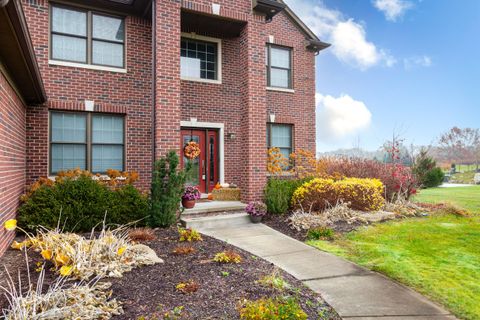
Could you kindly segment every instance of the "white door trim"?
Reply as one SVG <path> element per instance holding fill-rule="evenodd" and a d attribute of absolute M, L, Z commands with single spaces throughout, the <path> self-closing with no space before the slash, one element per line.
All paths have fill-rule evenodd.
<path fill-rule="evenodd" d="M 201 122 L 198 122 L 193 119 L 195 121 L 181 121 L 180 123 L 181 127 L 206 128 L 205 129 L 211 128 L 211 129 L 219 129 L 219 180 L 220 184 L 225 183 L 224 178 L 224 123 Z"/>

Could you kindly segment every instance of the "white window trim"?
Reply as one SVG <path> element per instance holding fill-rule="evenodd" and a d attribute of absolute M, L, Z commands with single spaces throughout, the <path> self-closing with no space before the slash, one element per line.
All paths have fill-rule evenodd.
<path fill-rule="evenodd" d="M 217 79 L 213 80 L 211 79 L 207 79 L 187 77 L 182 77 L 181 75 L 181 80 L 197 82 L 209 83 L 214 84 L 222 84 L 222 41 L 220 38 L 216 38 L 199 35 L 192 33 L 188 33 L 182 32 L 181 35 L 182 38 L 187 38 L 201 41 L 212 42 L 217 44 Z"/>
<path fill-rule="evenodd" d="M 293 89 L 284 88 L 276 87 L 267 87 L 265 88 L 269 91 L 276 91 L 288 93 L 295 93 L 295 90 Z"/>
<path fill-rule="evenodd" d="M 74 67 L 93 70 L 102 71 L 112 72 L 117 73 L 127 73 L 127 69 L 126 68 L 122 68 L 103 66 L 95 65 L 80 63 L 64 61 L 50 59 L 49 61 L 49 65 L 53 65 L 70 67 Z"/>
<path fill-rule="evenodd" d="M 205 128 L 218 129 L 219 131 L 219 178 L 220 184 L 225 183 L 224 176 L 224 138 L 224 123 L 196 122 L 198 121 L 181 121 L 180 124 L 181 127 Z"/>

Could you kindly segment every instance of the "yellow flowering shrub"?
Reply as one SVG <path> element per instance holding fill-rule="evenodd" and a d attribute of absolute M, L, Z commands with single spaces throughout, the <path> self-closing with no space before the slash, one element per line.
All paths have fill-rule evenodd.
<path fill-rule="evenodd" d="M 384 187 L 381 181 L 377 179 L 361 178 L 346 178 L 338 180 L 330 179 L 316 178 L 305 183 L 295 190 L 292 199 L 292 205 L 296 207 L 300 207 L 306 210 L 321 211 L 332 205 L 342 201 L 349 204 L 350 208 L 355 210 L 368 211 L 380 210 L 384 204 L 383 191 Z"/>
<path fill-rule="evenodd" d="M 268 149 L 267 154 L 267 172 L 270 174 L 274 175 L 281 174 L 286 171 L 290 164 L 289 159 L 288 159 L 281 153 L 279 148 L 275 147 Z"/>

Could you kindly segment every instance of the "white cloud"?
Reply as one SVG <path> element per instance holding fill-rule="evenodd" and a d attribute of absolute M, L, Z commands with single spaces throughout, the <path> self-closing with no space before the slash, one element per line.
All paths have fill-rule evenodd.
<path fill-rule="evenodd" d="M 348 95 L 343 94 L 338 97 L 316 93 L 316 115 L 317 141 L 329 142 L 338 140 L 357 133 L 369 127 L 371 123 L 372 114 L 367 107 L 362 101 L 355 100 Z"/>
<path fill-rule="evenodd" d="M 432 66 L 432 58 L 426 55 L 421 55 L 423 56 L 416 56 L 408 58 L 403 59 L 403 61 L 405 69 L 409 70 L 414 68 L 415 67 L 428 67 Z"/>
<path fill-rule="evenodd" d="M 387 20 L 392 21 L 397 21 L 397 19 L 403 16 L 405 12 L 413 6 L 412 2 L 401 0 L 373 0 L 373 4 L 375 8 L 376 8 L 384 14 Z"/>
<path fill-rule="evenodd" d="M 353 19 L 347 19 L 340 11 L 327 8 L 321 1 L 317 2 L 313 5 L 306 0 L 286 0 L 287 3 L 311 29 L 315 33 L 322 39 L 332 44 L 332 53 L 341 61 L 354 67 L 364 70 L 377 65 L 384 65 L 391 68 L 396 62 L 396 59 L 385 50 L 379 48 L 372 42 L 368 41 L 365 26 Z"/>

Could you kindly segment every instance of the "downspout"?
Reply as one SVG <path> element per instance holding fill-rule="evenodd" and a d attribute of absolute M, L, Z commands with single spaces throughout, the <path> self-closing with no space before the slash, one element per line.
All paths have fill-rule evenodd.
<path fill-rule="evenodd" d="M 152 101 L 153 99 L 152 108 L 152 180 L 153 178 L 153 174 L 155 165 L 156 157 L 156 0 L 154 0 L 150 3 L 152 3 L 152 74 L 153 78 L 152 89 Z"/>

